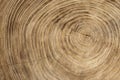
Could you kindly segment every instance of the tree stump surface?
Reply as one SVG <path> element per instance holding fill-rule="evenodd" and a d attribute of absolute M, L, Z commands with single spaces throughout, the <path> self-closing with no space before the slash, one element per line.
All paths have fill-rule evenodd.
<path fill-rule="evenodd" d="M 120 0 L 0 0 L 0 80 L 120 80 Z"/>

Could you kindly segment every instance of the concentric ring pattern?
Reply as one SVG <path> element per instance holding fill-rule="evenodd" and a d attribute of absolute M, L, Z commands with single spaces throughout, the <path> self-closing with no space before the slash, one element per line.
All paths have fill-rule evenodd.
<path fill-rule="evenodd" d="M 0 80 L 120 80 L 120 22 L 120 0 L 0 0 Z"/>

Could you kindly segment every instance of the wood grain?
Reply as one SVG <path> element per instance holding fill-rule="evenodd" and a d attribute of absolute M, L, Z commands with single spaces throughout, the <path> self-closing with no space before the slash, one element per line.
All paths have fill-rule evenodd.
<path fill-rule="evenodd" d="M 0 0 L 0 80 L 120 80 L 120 0 Z"/>

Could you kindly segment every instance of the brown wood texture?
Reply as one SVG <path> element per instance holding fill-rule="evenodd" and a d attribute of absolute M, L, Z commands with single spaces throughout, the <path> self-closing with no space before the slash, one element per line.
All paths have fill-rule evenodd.
<path fill-rule="evenodd" d="M 120 0 L 0 0 L 0 80 L 120 80 Z"/>

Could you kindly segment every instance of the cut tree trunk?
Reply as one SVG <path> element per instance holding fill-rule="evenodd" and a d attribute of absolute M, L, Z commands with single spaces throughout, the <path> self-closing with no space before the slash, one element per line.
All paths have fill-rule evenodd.
<path fill-rule="evenodd" d="M 120 80 L 120 0 L 0 0 L 0 80 Z"/>

